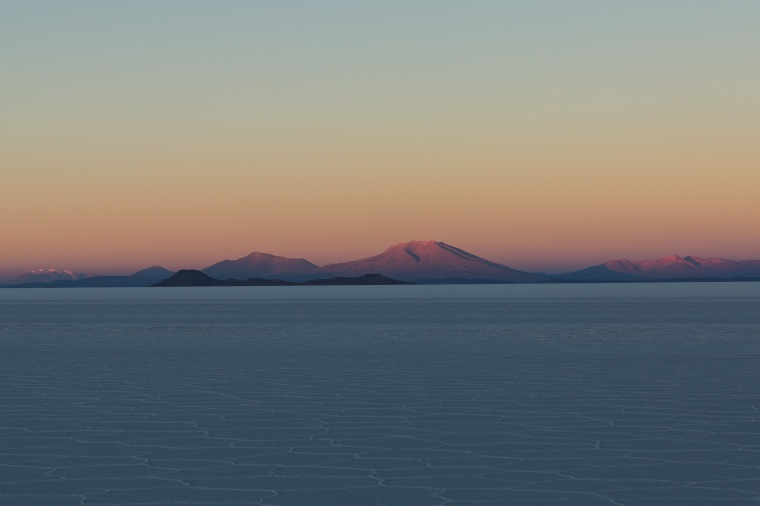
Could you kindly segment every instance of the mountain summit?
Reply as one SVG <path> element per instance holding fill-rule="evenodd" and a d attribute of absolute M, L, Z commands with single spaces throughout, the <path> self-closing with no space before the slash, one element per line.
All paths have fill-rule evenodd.
<path fill-rule="evenodd" d="M 161 280 L 166 279 L 170 277 L 175 274 L 175 272 L 160 266 L 150 266 L 152 267 L 145 268 L 134 273 L 130 276 L 136 277 L 156 279 Z"/>
<path fill-rule="evenodd" d="M 539 280 L 538 276 L 510 268 L 504 265 L 492 262 L 442 242 L 434 241 L 412 241 L 394 245 L 377 255 L 359 260 L 328 265 L 321 268 L 321 274 L 325 274 L 350 277 L 371 273 L 377 273 L 395 279 L 407 281 L 438 282 L 451 281 L 510 282 L 529 282 Z"/>
<path fill-rule="evenodd" d="M 201 271 L 207 275 L 217 279 L 224 279 L 233 278 L 237 279 L 260 278 L 277 278 L 291 281 L 308 279 L 319 274 L 319 267 L 303 258 L 288 258 L 264 253 L 254 252 L 246 256 L 235 260 L 225 260 L 214 264 Z"/>

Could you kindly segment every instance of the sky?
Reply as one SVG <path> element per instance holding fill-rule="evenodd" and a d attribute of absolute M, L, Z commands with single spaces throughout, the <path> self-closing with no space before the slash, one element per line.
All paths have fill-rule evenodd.
<path fill-rule="evenodd" d="M 435 239 L 518 269 L 561 273 L 616 258 L 647 259 L 673 254 L 744 259 L 760 258 L 760 3 L 755 0 L 525 1 L 215 1 L 0 1 L 0 274 L 16 274 L 34 268 L 68 268 L 79 272 L 128 273 L 153 264 L 173 268 L 196 268 L 259 251 L 325 264 L 375 255 L 396 242 Z"/>

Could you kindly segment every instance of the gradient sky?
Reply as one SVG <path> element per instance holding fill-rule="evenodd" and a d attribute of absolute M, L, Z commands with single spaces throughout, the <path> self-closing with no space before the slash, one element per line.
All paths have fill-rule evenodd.
<path fill-rule="evenodd" d="M 370 256 L 399 241 L 437 239 L 518 269 L 556 271 L 575 269 L 614 258 L 647 259 L 669 254 L 760 259 L 760 2 L 754 0 L 587 1 L 267 2 L 239 1 L 62 1 L 0 0 L 0 273 L 12 274 L 38 267 L 70 268 L 82 272 L 121 273 L 156 264 L 172 268 L 197 268 L 254 251 L 307 258 L 319 264 Z"/>

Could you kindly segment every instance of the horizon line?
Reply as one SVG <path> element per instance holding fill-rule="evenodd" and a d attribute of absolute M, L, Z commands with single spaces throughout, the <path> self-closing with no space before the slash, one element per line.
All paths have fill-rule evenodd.
<path fill-rule="evenodd" d="M 645 262 L 660 260 L 675 257 L 681 259 L 723 260 L 734 262 L 746 262 L 757 261 L 759 258 L 750 258 L 738 260 L 721 256 L 712 256 L 668 254 L 652 258 L 638 259 L 632 259 L 627 256 L 609 259 L 598 263 L 571 262 L 581 267 L 562 268 L 556 265 L 545 269 L 526 269 L 515 267 L 520 262 L 498 262 L 473 253 L 444 241 L 434 240 L 412 240 L 410 241 L 394 243 L 377 253 L 350 260 L 334 261 L 319 264 L 309 260 L 304 256 L 287 256 L 261 251 L 254 250 L 240 257 L 218 260 L 204 267 L 190 267 L 185 265 L 177 268 L 166 267 L 159 262 L 137 269 L 125 267 L 112 267 L 100 272 L 95 272 L 91 268 L 84 269 L 65 267 L 33 267 L 27 270 L 13 272 L 9 269 L 0 269 L 0 282 L 6 282 L 21 275 L 39 272 L 68 272 L 89 277 L 120 276 L 129 276 L 146 269 L 159 267 L 175 272 L 182 270 L 198 270 L 202 271 L 220 262 L 240 260 L 255 254 L 292 260 L 303 260 L 321 269 L 327 266 L 334 265 L 356 261 L 377 256 L 395 247 L 413 244 L 426 244 L 431 243 L 442 244 L 477 257 L 486 261 L 531 274 L 557 275 L 568 274 L 614 261 Z"/>

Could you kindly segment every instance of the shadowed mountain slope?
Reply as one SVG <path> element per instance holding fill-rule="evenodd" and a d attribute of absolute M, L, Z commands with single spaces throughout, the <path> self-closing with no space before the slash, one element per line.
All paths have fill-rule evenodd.
<path fill-rule="evenodd" d="M 196 286 L 235 286 L 241 283 L 239 280 L 234 280 L 224 281 L 213 278 L 200 271 L 199 270 L 187 270 L 179 270 L 176 274 L 153 285 L 157 287 L 173 287 Z"/>
<path fill-rule="evenodd" d="M 246 256 L 235 260 L 225 260 L 214 264 L 201 271 L 212 277 L 220 279 L 234 278 L 238 279 L 259 278 L 277 278 L 287 280 L 302 280 L 312 278 L 319 274 L 319 267 L 303 258 L 288 258 L 264 253 L 254 252 Z"/>
<path fill-rule="evenodd" d="M 152 286 L 159 287 L 180 287 L 229 286 L 286 286 L 361 285 L 406 285 L 411 283 L 391 279 L 377 274 L 370 274 L 354 278 L 337 277 L 328 279 L 315 279 L 300 283 L 274 279 L 250 278 L 245 280 L 233 279 L 220 280 L 213 278 L 198 270 L 180 270 L 173 276 Z"/>
<path fill-rule="evenodd" d="M 308 286 L 335 285 L 344 285 L 348 286 L 355 285 L 409 285 L 414 283 L 396 280 L 379 274 L 367 274 L 359 277 L 337 277 L 325 279 L 316 279 L 307 281 L 299 284 Z"/>

